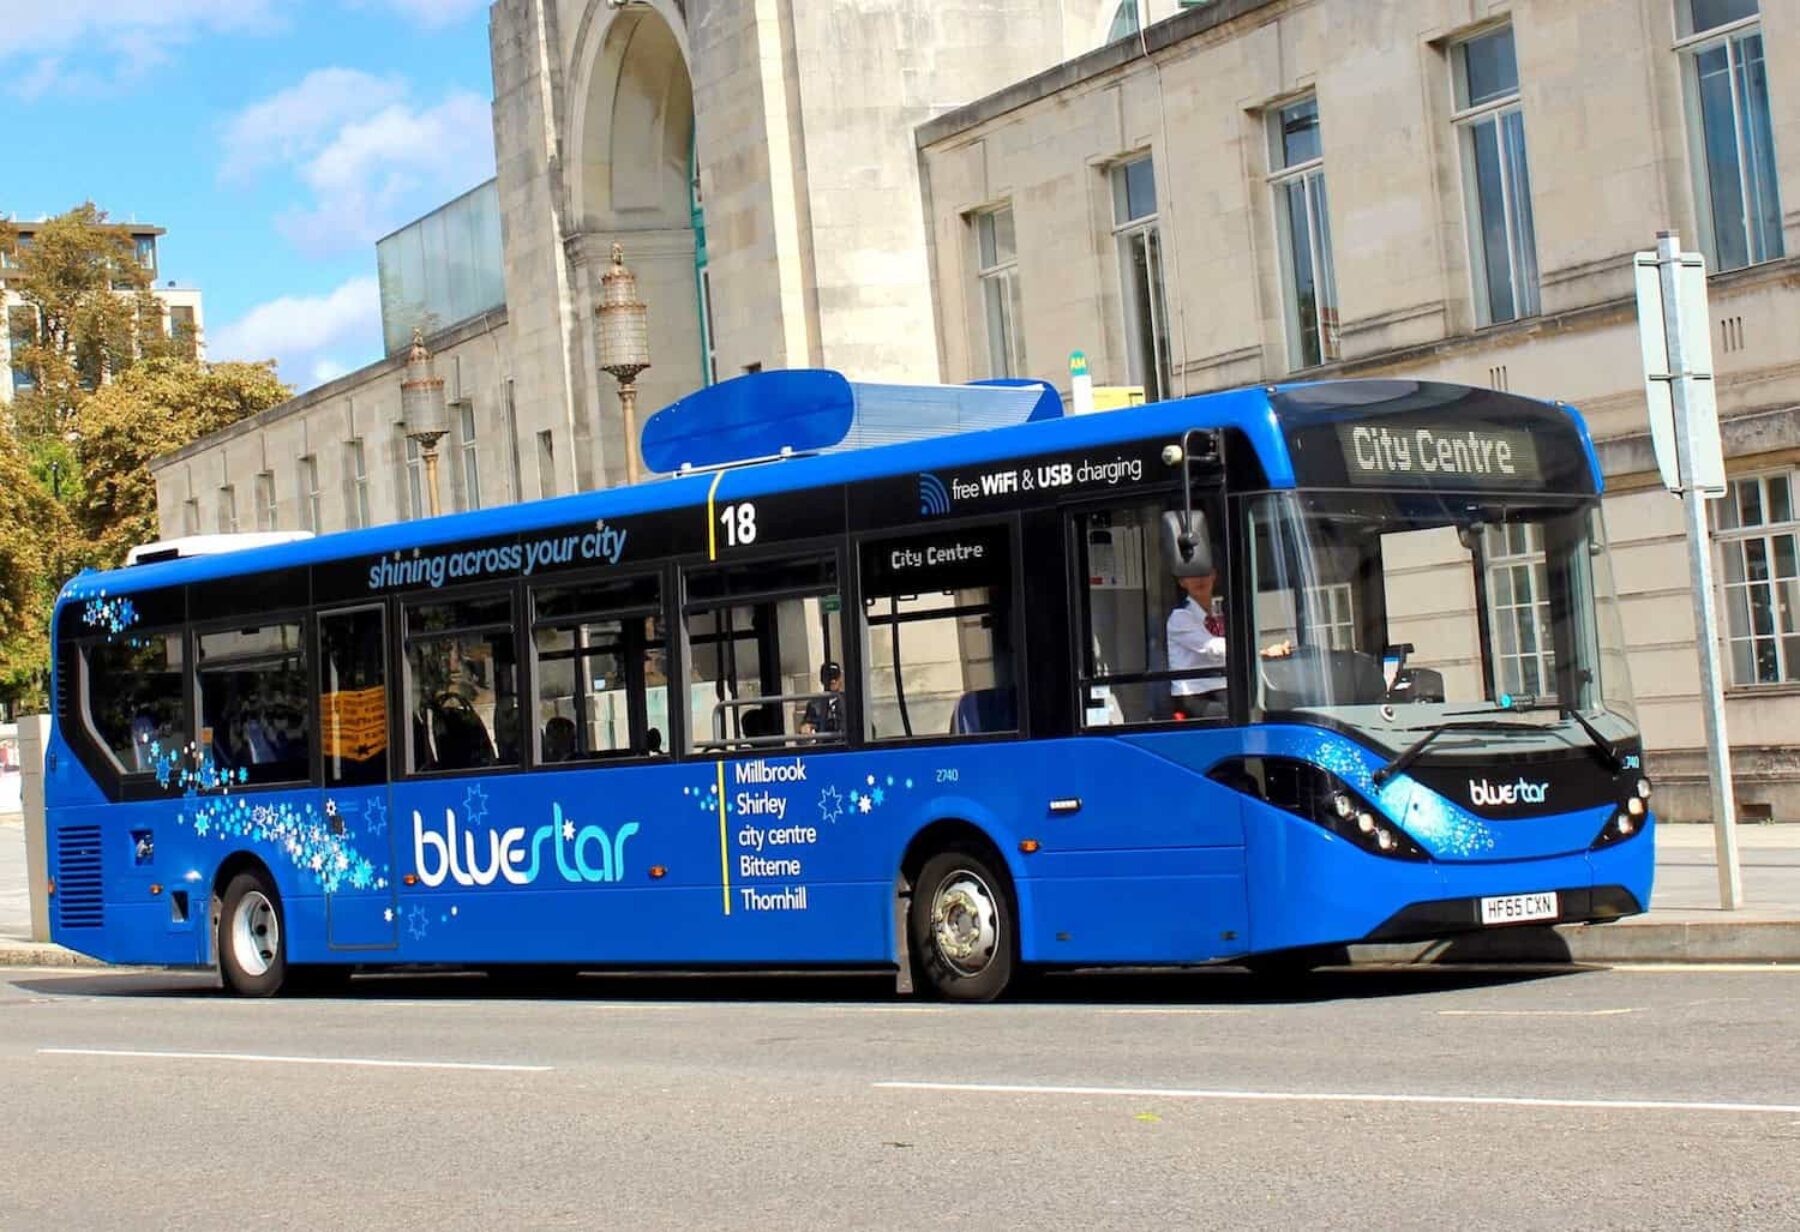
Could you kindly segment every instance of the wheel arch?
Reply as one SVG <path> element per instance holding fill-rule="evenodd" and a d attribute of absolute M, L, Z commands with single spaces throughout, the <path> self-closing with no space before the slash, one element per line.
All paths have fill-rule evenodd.
<path fill-rule="evenodd" d="M 276 905 L 283 913 L 284 924 L 286 907 L 279 883 L 267 863 L 254 853 L 247 850 L 237 850 L 226 856 L 216 869 L 211 884 L 210 905 L 205 945 L 207 963 L 217 965 L 220 956 L 217 951 L 218 923 L 224 893 L 231 880 L 241 873 L 250 872 L 260 876 L 274 896 Z"/>

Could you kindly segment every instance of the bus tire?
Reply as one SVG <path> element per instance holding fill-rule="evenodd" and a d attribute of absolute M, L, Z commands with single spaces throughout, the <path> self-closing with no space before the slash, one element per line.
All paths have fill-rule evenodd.
<path fill-rule="evenodd" d="M 909 941 L 919 990 L 946 1000 L 981 1002 L 994 1000 L 1006 990 L 1017 965 L 1017 915 L 1005 872 L 992 866 L 992 856 L 974 848 L 954 845 L 928 859 L 915 882 L 909 909 Z"/>
<path fill-rule="evenodd" d="M 225 989 L 240 996 L 267 997 L 280 991 L 287 977 L 286 940 L 279 894 L 265 876 L 255 871 L 244 871 L 233 876 L 222 895 L 214 945 Z"/>

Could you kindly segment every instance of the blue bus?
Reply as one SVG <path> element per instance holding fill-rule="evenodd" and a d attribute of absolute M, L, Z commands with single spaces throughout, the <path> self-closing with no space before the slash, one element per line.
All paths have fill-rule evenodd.
<path fill-rule="evenodd" d="M 876 968 L 943 999 L 990 1000 L 1028 969 L 1228 962 L 1302 968 L 1335 947 L 1545 923 L 1610 921 L 1649 908 L 1653 822 L 1600 506 L 1601 474 L 1581 419 L 1569 406 L 1437 382 L 1337 381 L 1236 390 L 1099 414 L 1067 415 L 1047 385 L 873 386 L 820 370 L 751 375 L 689 396 L 645 424 L 644 459 L 661 477 L 628 487 L 220 553 L 167 545 L 69 583 L 54 613 L 55 724 L 46 773 L 53 937 L 111 963 L 209 966 L 238 994 L 265 995 L 375 967 Z"/>

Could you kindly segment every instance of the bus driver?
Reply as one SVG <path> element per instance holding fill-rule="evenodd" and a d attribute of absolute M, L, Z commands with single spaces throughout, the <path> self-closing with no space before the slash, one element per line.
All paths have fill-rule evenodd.
<path fill-rule="evenodd" d="M 1223 717 L 1225 709 L 1222 695 L 1227 686 L 1225 671 L 1227 653 L 1226 628 L 1223 615 L 1214 611 L 1215 572 L 1210 567 L 1204 572 L 1175 578 L 1178 586 L 1186 597 L 1170 614 L 1165 627 L 1170 671 L 1208 671 L 1207 675 L 1172 681 L 1171 690 L 1182 717 Z M 1263 649 L 1263 658 L 1282 658 L 1292 654 L 1292 642 L 1284 641 Z M 1181 698 L 1195 698 L 1184 707 Z"/>

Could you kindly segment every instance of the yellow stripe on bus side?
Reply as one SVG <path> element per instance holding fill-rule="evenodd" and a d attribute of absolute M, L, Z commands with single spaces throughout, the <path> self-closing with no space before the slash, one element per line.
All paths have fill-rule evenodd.
<path fill-rule="evenodd" d="M 717 561 L 716 538 L 717 522 L 714 502 L 717 489 L 723 477 L 724 470 L 716 471 L 709 489 L 707 509 L 709 561 Z"/>
<path fill-rule="evenodd" d="M 725 793 L 725 781 L 723 761 L 717 762 L 717 780 L 723 907 L 725 916 L 731 915 L 729 864 Z"/>

